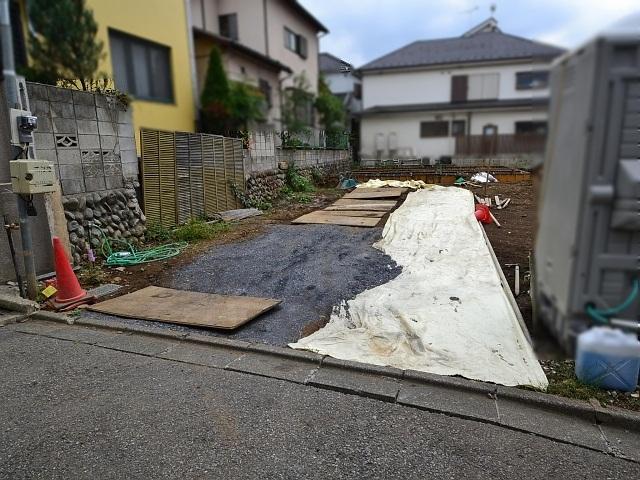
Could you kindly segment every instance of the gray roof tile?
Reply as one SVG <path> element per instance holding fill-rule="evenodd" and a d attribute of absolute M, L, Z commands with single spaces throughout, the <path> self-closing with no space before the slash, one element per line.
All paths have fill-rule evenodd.
<path fill-rule="evenodd" d="M 362 71 L 384 69 L 405 68 L 456 63 L 467 63 L 528 58 L 549 60 L 564 53 L 564 49 L 504 33 L 499 31 L 481 32 L 468 36 L 440 39 L 416 41 L 364 65 L 358 70 Z"/>

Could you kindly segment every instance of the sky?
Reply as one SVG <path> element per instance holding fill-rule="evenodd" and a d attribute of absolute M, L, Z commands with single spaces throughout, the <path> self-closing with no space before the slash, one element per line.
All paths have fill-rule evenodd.
<path fill-rule="evenodd" d="M 640 10 L 640 0 L 373 0 L 298 0 L 331 31 L 320 39 L 321 51 L 331 53 L 357 67 L 416 40 L 459 36 L 469 29 L 489 17 L 491 4 L 496 6 L 495 16 L 501 29 L 505 32 L 569 48 L 578 46 L 594 34 L 623 17 Z"/>

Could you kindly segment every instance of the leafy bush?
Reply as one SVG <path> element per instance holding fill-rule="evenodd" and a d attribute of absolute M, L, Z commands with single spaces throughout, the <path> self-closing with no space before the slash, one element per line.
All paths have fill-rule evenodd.
<path fill-rule="evenodd" d="M 152 224 L 147 225 L 145 236 L 146 240 L 154 242 L 161 242 L 165 241 L 170 240 L 172 235 L 171 231 L 167 228 L 159 224 L 152 223 Z"/>
<path fill-rule="evenodd" d="M 190 242 L 210 239 L 214 237 L 218 234 L 228 230 L 229 226 L 226 222 L 208 223 L 200 219 L 193 219 L 186 223 L 176 228 L 172 234 L 173 238 L 178 241 L 185 241 Z"/>
<path fill-rule="evenodd" d="M 298 169 L 294 165 L 290 165 L 287 169 L 286 174 L 286 184 L 292 192 L 311 192 L 315 190 L 313 183 L 307 178 L 300 174 Z"/>

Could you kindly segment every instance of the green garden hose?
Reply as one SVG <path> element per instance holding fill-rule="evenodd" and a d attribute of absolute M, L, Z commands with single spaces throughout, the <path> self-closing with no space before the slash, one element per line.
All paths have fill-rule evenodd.
<path fill-rule="evenodd" d="M 172 243 L 140 251 L 137 251 L 134 246 L 125 240 L 113 240 L 113 243 L 119 243 L 126 246 L 126 250 L 118 251 L 113 251 L 111 242 L 102 229 L 96 226 L 104 237 L 101 246 L 102 253 L 106 259 L 106 265 L 111 266 L 130 266 L 157 261 L 165 260 L 178 255 L 189 243 L 183 242 Z"/>
<path fill-rule="evenodd" d="M 627 298 L 618 306 L 602 310 L 597 309 L 592 305 L 587 305 L 586 309 L 589 316 L 593 319 L 595 323 L 606 325 L 610 323 L 608 316 L 609 317 L 621 313 L 631 306 L 640 291 L 640 282 L 637 277 L 633 282 L 633 286 L 631 291 Z"/>

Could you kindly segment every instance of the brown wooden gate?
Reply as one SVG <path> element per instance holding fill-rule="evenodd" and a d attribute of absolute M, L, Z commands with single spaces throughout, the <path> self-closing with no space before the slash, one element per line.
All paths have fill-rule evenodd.
<path fill-rule="evenodd" d="M 171 227 L 184 223 L 193 218 L 211 218 L 216 212 L 242 207 L 233 190 L 233 185 L 241 192 L 245 192 L 245 175 L 241 139 L 225 137 L 214 135 L 141 129 L 142 175 L 143 202 L 147 223 Z"/>

